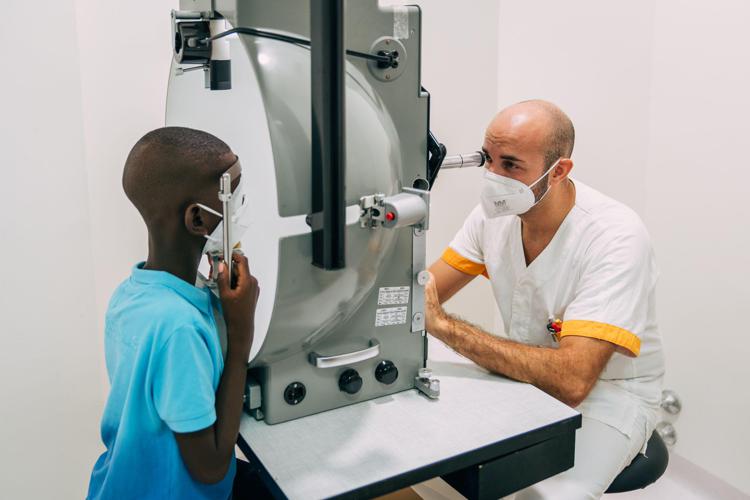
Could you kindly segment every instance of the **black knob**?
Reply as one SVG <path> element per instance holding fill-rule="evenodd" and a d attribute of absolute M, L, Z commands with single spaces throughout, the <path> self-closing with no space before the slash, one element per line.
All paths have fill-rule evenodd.
<path fill-rule="evenodd" d="M 394 363 L 388 360 L 384 360 L 377 365 L 375 372 L 375 378 L 381 383 L 389 385 L 393 383 L 397 380 L 398 376 L 398 370 Z"/>
<path fill-rule="evenodd" d="M 306 389 L 304 385 L 300 382 L 294 382 L 287 386 L 284 392 L 284 398 L 286 402 L 290 405 L 296 405 L 300 403 L 305 398 L 306 394 Z"/>
<path fill-rule="evenodd" d="M 348 369 L 342 373 L 339 379 L 339 386 L 340 390 L 349 394 L 355 394 L 361 389 L 363 382 L 361 377 L 356 370 L 352 369 Z"/>

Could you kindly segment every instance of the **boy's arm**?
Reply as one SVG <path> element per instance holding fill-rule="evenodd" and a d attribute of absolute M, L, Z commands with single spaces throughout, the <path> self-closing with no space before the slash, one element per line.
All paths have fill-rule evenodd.
<path fill-rule="evenodd" d="M 242 409 L 248 359 L 254 331 L 254 315 L 259 293 L 258 281 L 250 274 L 247 258 L 238 254 L 233 255 L 234 267 L 237 271 L 235 288 L 231 288 L 224 264 L 221 264 L 218 282 L 224 317 L 227 324 L 227 357 L 216 395 L 216 420 L 213 425 L 202 430 L 189 433 L 175 433 L 182 458 L 189 472 L 194 479 L 203 483 L 217 483 L 225 477 L 233 458 L 233 450 L 237 439 Z"/>

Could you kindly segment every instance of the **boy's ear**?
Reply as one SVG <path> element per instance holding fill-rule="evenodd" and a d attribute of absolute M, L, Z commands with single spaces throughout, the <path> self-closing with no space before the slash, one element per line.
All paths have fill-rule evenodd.
<path fill-rule="evenodd" d="M 206 216 L 208 215 L 201 207 L 194 203 L 186 208 L 184 215 L 184 223 L 187 230 L 191 235 L 202 236 L 208 235 L 210 231 L 208 229 Z"/>

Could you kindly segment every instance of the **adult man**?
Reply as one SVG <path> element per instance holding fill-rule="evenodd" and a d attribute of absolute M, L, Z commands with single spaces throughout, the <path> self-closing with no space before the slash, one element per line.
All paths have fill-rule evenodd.
<path fill-rule="evenodd" d="M 649 237 L 640 219 L 631 209 L 568 177 L 573 165 L 574 128 L 569 118 L 554 104 L 539 100 L 519 103 L 501 111 L 487 128 L 483 149 L 488 158 L 481 203 L 473 210 L 441 259 L 430 267 L 433 277 L 426 289 L 427 331 L 463 355 L 491 371 L 532 384 L 583 413 L 583 425 L 577 434 L 574 468 L 517 494 L 517 498 L 599 498 L 617 474 L 642 450 L 655 425 L 664 369 L 660 337 L 655 323 L 654 291 L 657 272 Z M 440 305 L 480 273 L 490 279 L 509 339 L 498 338 L 462 320 L 446 314 Z"/>

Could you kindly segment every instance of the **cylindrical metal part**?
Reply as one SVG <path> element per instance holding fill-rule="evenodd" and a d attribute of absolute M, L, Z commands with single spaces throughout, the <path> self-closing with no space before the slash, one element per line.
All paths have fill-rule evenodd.
<path fill-rule="evenodd" d="M 210 79 L 209 86 L 210 90 L 231 90 L 231 60 L 214 60 L 212 59 L 209 64 L 209 69 Z"/>
<path fill-rule="evenodd" d="M 407 193 L 401 193 L 385 198 L 383 202 L 385 212 L 383 226 L 387 228 L 396 228 L 414 225 L 424 220 L 427 215 L 427 206 L 423 198 L 418 195 Z"/>
<path fill-rule="evenodd" d="M 461 154 L 446 156 L 441 165 L 441 170 L 446 169 L 470 167 L 482 167 L 485 163 L 485 154 L 481 151 L 476 151 L 476 152 L 465 154 Z"/>
<path fill-rule="evenodd" d="M 228 173 L 224 173 L 221 178 L 220 183 L 220 188 L 219 197 L 222 202 L 223 222 L 223 238 L 224 260 L 226 264 L 229 278 L 231 285 L 232 269 L 232 252 L 231 229 L 231 221 L 232 215 L 230 212 L 230 204 L 232 188 L 231 187 L 231 175 Z"/>
<path fill-rule="evenodd" d="M 216 40 L 211 41 L 211 51 L 209 67 L 210 79 L 209 88 L 212 90 L 231 90 L 231 70 L 230 43 L 228 38 L 224 37 Z M 224 19 L 210 20 L 210 35 L 214 36 L 226 31 L 226 23 Z"/>
<path fill-rule="evenodd" d="M 186 11 L 172 10 L 172 16 L 176 19 L 193 19 L 197 20 L 201 19 L 201 13 L 194 11 Z"/>

